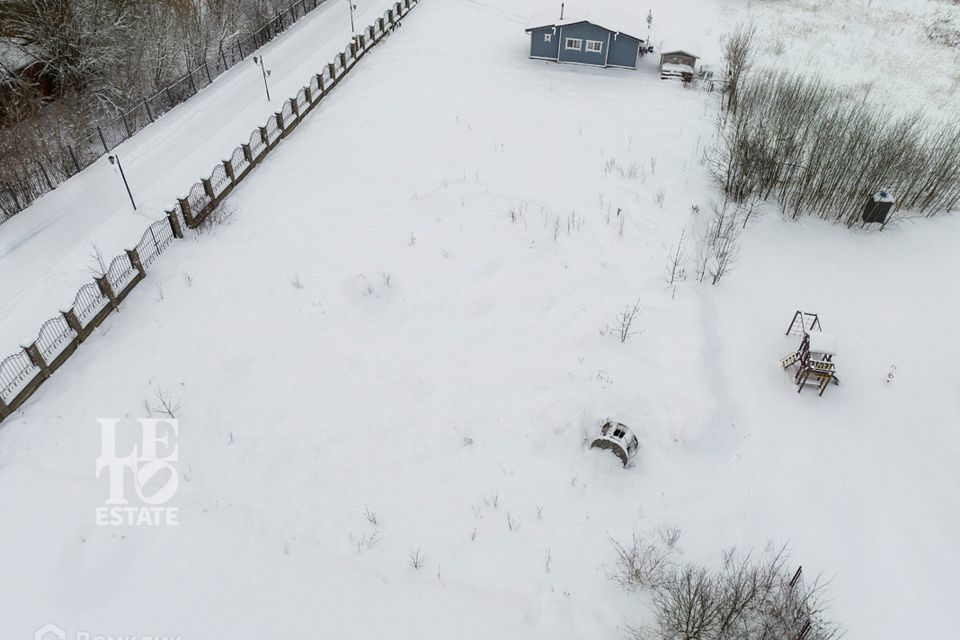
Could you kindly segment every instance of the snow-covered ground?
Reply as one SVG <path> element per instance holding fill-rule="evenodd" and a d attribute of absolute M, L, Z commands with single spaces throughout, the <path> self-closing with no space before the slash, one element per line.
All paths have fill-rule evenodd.
<path fill-rule="evenodd" d="M 724 21 L 728 26 L 736 22 L 753 23 L 758 29 L 757 68 L 793 71 L 818 75 L 847 88 L 851 97 L 872 101 L 881 108 L 908 112 L 923 111 L 933 120 L 955 120 L 960 108 L 960 4 L 952 0 L 730 0 L 723 3 Z"/>
<path fill-rule="evenodd" d="M 960 350 L 953 339 L 960 310 L 952 281 L 960 266 L 958 217 L 898 223 L 882 233 L 852 231 L 814 221 L 788 222 L 771 213 L 747 227 L 741 262 L 717 288 L 684 281 L 674 293 L 663 285 L 666 255 L 682 230 L 696 228 L 715 194 L 699 158 L 711 134 L 715 96 L 659 80 L 652 57 L 636 72 L 557 65 L 527 60 L 526 1 L 424 0 L 397 33 L 370 55 L 228 200 L 226 222 L 169 249 L 123 306 L 19 412 L 0 427 L 0 612 L 4 637 L 25 638 L 45 622 L 104 635 L 180 635 L 184 638 L 336 637 L 367 638 L 618 638 L 624 625 L 649 620 L 650 610 L 609 578 L 615 558 L 608 539 L 679 525 L 684 558 L 716 565 L 724 548 L 759 549 L 768 541 L 788 543 L 807 574 L 831 577 L 832 615 L 855 638 L 951 638 L 960 533 Z M 141 418 L 158 385 L 181 403 L 176 527 L 99 527 L 93 513 L 107 497 L 107 479 L 94 477 L 102 440 L 98 417 Z M 798 394 L 776 360 L 798 345 L 783 334 L 795 309 L 814 310 L 839 341 L 840 387 Z M 635 468 L 624 471 L 611 455 L 585 449 L 588 439 L 607 416 L 631 424 L 642 441 Z M 639 334 L 622 344 L 604 330 L 619 311 L 640 299 Z M 704 3 L 684 26 L 698 38 L 719 37 L 719 7 Z M 409 553 L 420 548 L 426 562 L 419 570 L 409 567 Z M 123 448 L 139 440 L 134 423 L 128 421 Z"/>
<path fill-rule="evenodd" d="M 351 38 L 349 6 L 341 0 L 329 0 L 257 52 L 268 62 L 271 103 L 266 98 L 260 69 L 250 60 L 233 68 L 186 103 L 179 106 L 113 150 L 120 158 L 138 208 L 132 209 L 118 169 L 103 158 L 0 226 L 0 336 L 0 354 L 13 353 L 21 343 L 33 340 L 43 321 L 70 305 L 78 288 L 90 280 L 92 246 L 98 245 L 108 260 L 136 243 L 148 225 L 174 206 L 196 181 L 209 176 L 215 164 L 228 157 L 239 144 L 246 142 L 255 127 L 260 126 L 334 57 Z M 394 3 L 387 0 L 354 0 L 358 29 L 370 24 Z"/>

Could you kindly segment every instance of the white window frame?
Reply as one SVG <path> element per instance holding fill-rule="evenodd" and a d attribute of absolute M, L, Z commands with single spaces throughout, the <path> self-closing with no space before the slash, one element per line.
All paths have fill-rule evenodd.
<path fill-rule="evenodd" d="M 544 42 L 548 42 L 546 43 L 552 42 L 552 35 L 554 34 L 549 33 L 545 33 L 544 36 Z"/>
<path fill-rule="evenodd" d="M 599 41 L 587 40 L 586 45 L 585 51 L 589 53 L 595 53 L 602 54 L 603 50 L 603 42 Z"/>
<path fill-rule="evenodd" d="M 576 38 L 567 37 L 565 40 L 565 50 L 582 51 L 582 46 L 583 42 L 582 39 Z M 571 43 L 575 43 L 575 45 L 571 47 Z"/>

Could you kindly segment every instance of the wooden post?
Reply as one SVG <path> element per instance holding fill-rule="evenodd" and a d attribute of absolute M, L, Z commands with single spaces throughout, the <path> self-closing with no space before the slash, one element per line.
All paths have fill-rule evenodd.
<path fill-rule="evenodd" d="M 204 178 L 200 180 L 207 195 L 211 200 L 215 200 L 216 198 L 212 185 L 209 178 Z"/>
<path fill-rule="evenodd" d="M 10 412 L 9 408 L 2 398 L 0 396 L 0 421 L 9 416 L 11 412 Z"/>
<path fill-rule="evenodd" d="M 178 239 L 182 239 L 184 237 L 180 222 L 174 211 L 168 211 L 167 214 L 167 218 L 172 230 L 174 237 Z"/>
<path fill-rule="evenodd" d="M 332 80 L 336 79 L 335 64 L 333 63 L 328 63 L 328 67 L 331 77 Z"/>
<path fill-rule="evenodd" d="M 112 308 L 117 311 L 118 305 L 115 294 L 106 275 L 95 278 L 95 281 L 101 291 L 108 299 Z"/>
<path fill-rule="evenodd" d="M 240 145 L 247 160 L 249 164 L 254 165 L 254 159 L 251 148 L 250 148 L 249 144 L 244 143 Z"/>
<path fill-rule="evenodd" d="M 97 129 L 101 142 L 105 151 L 105 153 L 109 153 L 109 149 L 105 141 L 101 128 L 98 125 Z"/>
<path fill-rule="evenodd" d="M 130 261 L 132 266 L 136 269 L 139 274 L 141 279 L 145 277 L 146 273 L 137 249 L 127 249 L 126 253 Z"/>
<path fill-rule="evenodd" d="M 342 52 L 337 55 L 339 55 L 340 63 L 344 70 L 346 70 L 347 63 L 346 62 L 346 53 Z"/>
<path fill-rule="evenodd" d="M 223 163 L 224 168 L 231 182 L 235 182 L 236 180 L 231 160 L 224 160 Z"/>
<path fill-rule="evenodd" d="M 45 361 L 36 344 L 36 341 L 31 344 L 23 347 L 24 350 L 33 364 L 39 368 L 44 379 L 50 378 L 51 373 L 49 367 Z"/>
<path fill-rule="evenodd" d="M 308 85 L 304 87 L 305 96 L 307 101 L 308 105 L 313 105 L 313 93 L 308 83 Z"/>
<path fill-rule="evenodd" d="M 178 202 L 180 205 L 182 214 L 187 225 L 191 228 L 195 228 L 195 220 L 191 206 L 188 199 L 178 198 Z"/>
<path fill-rule="evenodd" d="M 269 146 L 269 138 L 266 127 L 259 127 L 262 142 L 265 146 Z"/>
<path fill-rule="evenodd" d="M 61 312 L 68 325 L 77 335 L 77 339 L 78 343 L 82 343 L 84 341 L 85 337 L 82 325 L 77 317 L 73 308 Z"/>
<path fill-rule="evenodd" d="M 154 121 L 153 115 L 146 98 L 143 98 L 143 104 L 147 112 L 148 116 L 149 119 L 151 123 Z"/>
<path fill-rule="evenodd" d="M 289 101 L 296 120 L 300 118 L 300 114 L 299 109 L 296 98 L 291 98 Z"/>
<path fill-rule="evenodd" d="M 320 94 L 319 98 L 323 96 L 326 92 L 323 75 L 322 71 L 321 73 L 317 74 L 318 85 Z"/>

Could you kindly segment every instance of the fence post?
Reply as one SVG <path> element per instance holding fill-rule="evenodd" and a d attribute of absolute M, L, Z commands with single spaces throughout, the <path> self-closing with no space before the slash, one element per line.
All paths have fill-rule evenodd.
<path fill-rule="evenodd" d="M 179 239 L 183 239 L 183 232 L 181 227 L 180 222 L 174 211 L 168 211 L 167 214 L 168 221 L 171 227 L 171 229 L 175 238 Z"/>
<path fill-rule="evenodd" d="M 33 364 L 39 368 L 44 379 L 48 379 L 50 377 L 51 373 L 48 366 L 38 348 L 36 345 L 36 340 L 32 344 L 22 347 Z"/>
<path fill-rule="evenodd" d="M 44 177 L 49 189 L 52 190 L 54 188 L 50 180 L 49 176 L 41 162 L 37 159 L 37 163 Z"/>
<path fill-rule="evenodd" d="M 223 163 L 224 168 L 231 182 L 231 183 L 235 183 L 236 179 L 234 173 L 234 171 L 231 160 L 224 160 Z"/>
<path fill-rule="evenodd" d="M 124 113 L 121 113 L 121 118 L 126 130 L 128 138 L 132 136 L 133 134 L 131 130 L 128 122 Z"/>
<path fill-rule="evenodd" d="M 78 173 L 82 170 L 81 169 L 73 148 L 72 146 L 68 145 L 68 150 L 72 160 L 76 168 Z"/>
<path fill-rule="evenodd" d="M 313 104 L 313 93 L 308 83 L 308 85 L 304 87 L 305 96 L 308 104 L 308 107 Z"/>
<path fill-rule="evenodd" d="M 276 122 L 282 134 L 284 131 L 284 124 L 283 117 L 281 112 L 275 112 L 275 118 Z"/>
<path fill-rule="evenodd" d="M 195 220 L 193 214 L 192 209 L 188 200 L 184 199 L 178 198 L 178 202 L 179 202 L 184 219 L 187 225 L 191 228 L 195 228 Z"/>
<path fill-rule="evenodd" d="M 378 19 L 379 29 L 381 33 L 385 32 L 385 25 L 384 20 L 382 17 Z"/>
<path fill-rule="evenodd" d="M 147 101 L 145 97 L 142 100 L 149 119 L 151 123 L 154 122 L 154 118 L 153 118 L 151 110 Z"/>
<path fill-rule="evenodd" d="M 224 52 L 222 48 L 220 48 L 221 59 L 222 59 L 224 66 L 224 70 L 228 70 L 229 67 L 228 67 Z"/>
<path fill-rule="evenodd" d="M 361 50 L 365 50 L 365 39 L 363 34 L 359 34 L 361 35 L 358 35 L 359 47 Z"/>
<path fill-rule="evenodd" d="M 333 63 L 328 63 L 328 68 L 330 72 L 331 78 L 333 80 L 335 80 L 336 76 L 335 69 L 335 64 Z"/>
<path fill-rule="evenodd" d="M 137 249 L 127 249 L 126 253 L 132 265 L 138 272 L 141 279 L 145 277 L 146 273 Z"/>
<path fill-rule="evenodd" d="M 252 151 L 249 144 L 242 143 L 241 145 L 244 155 L 248 162 L 251 166 L 254 162 Z"/>
<path fill-rule="evenodd" d="M 11 412 L 10 411 L 7 405 L 4 401 L 2 397 L 0 397 L 0 421 L 9 416 Z"/>
<path fill-rule="evenodd" d="M 338 53 L 340 59 L 341 65 L 345 71 L 347 66 L 346 61 L 346 54 L 343 52 Z"/>
<path fill-rule="evenodd" d="M 188 73 L 187 77 L 189 81 L 193 94 L 197 94 L 197 89 L 195 84 L 192 78 L 192 71 Z"/>
<path fill-rule="evenodd" d="M 208 84 L 212 83 L 212 78 L 207 64 L 206 59 L 204 59 L 203 64 L 206 74 L 208 78 Z"/>
<path fill-rule="evenodd" d="M 170 108 L 174 108 L 177 104 L 174 100 L 170 91 L 170 87 L 168 86 L 166 87 L 165 88 L 165 92 L 167 97 L 170 104 Z"/>
<path fill-rule="evenodd" d="M 82 343 L 85 339 L 85 337 L 82 325 L 77 317 L 73 308 L 70 308 L 69 310 L 61 312 L 67 324 L 77 335 L 77 339 L 78 343 Z"/>
<path fill-rule="evenodd" d="M 299 119 L 301 115 L 299 109 L 296 98 L 291 98 L 289 101 L 296 120 L 300 120 Z"/>
<path fill-rule="evenodd" d="M 216 199 L 212 185 L 209 178 L 202 178 L 201 181 L 204 190 L 209 198 L 213 201 Z"/>
<path fill-rule="evenodd" d="M 105 274 L 94 279 L 100 290 L 109 301 L 112 309 L 117 310 L 118 306 L 115 294 L 109 281 Z"/>
<path fill-rule="evenodd" d="M 269 138 L 266 127 L 258 127 L 261 137 L 263 144 L 269 148 Z"/>
<path fill-rule="evenodd" d="M 241 56 L 241 57 L 242 62 L 245 58 L 245 56 L 244 52 L 242 48 L 242 40 L 238 38 L 237 42 L 237 46 Z"/>
<path fill-rule="evenodd" d="M 323 74 L 322 72 L 317 74 L 318 86 L 321 98 L 326 92 L 326 88 L 325 90 Z"/>
<path fill-rule="evenodd" d="M 105 151 L 105 153 L 109 153 L 109 148 L 108 148 L 101 129 L 98 125 L 97 129 L 99 136 Z"/>

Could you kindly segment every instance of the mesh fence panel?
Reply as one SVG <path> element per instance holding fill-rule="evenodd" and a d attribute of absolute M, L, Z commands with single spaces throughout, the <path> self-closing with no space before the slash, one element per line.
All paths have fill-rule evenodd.
<path fill-rule="evenodd" d="M 211 186 L 215 195 L 218 197 L 229 184 L 229 177 L 223 164 L 221 163 L 215 166 L 212 172 L 210 179 Z"/>
<path fill-rule="evenodd" d="M 249 163 L 242 147 L 237 146 L 231 156 L 230 162 L 234 172 L 234 176 L 237 177 L 245 171 L 249 164 Z"/>
<path fill-rule="evenodd" d="M 86 326 L 88 320 L 101 310 L 106 305 L 108 301 L 96 283 L 90 283 L 83 286 L 78 292 L 73 305 L 73 309 L 76 316 L 83 326 Z"/>
<path fill-rule="evenodd" d="M 77 334 L 69 325 L 62 315 L 51 319 L 44 323 L 39 332 L 37 342 L 37 346 L 46 363 L 51 363 L 63 350 Z"/>
<path fill-rule="evenodd" d="M 38 367 L 32 363 L 26 353 L 20 352 L 9 356 L 0 362 L 0 396 L 9 404 L 16 396 L 25 384 L 31 380 L 39 371 Z"/>
<path fill-rule="evenodd" d="M 202 183 L 195 183 L 192 187 L 187 198 L 194 216 L 198 215 L 202 211 L 203 211 L 210 202 L 210 198 L 203 187 Z"/>

